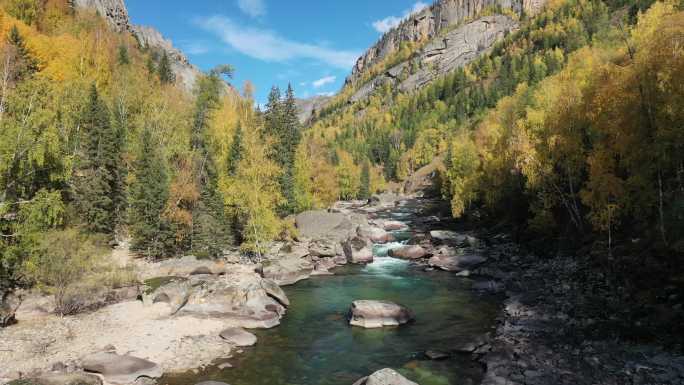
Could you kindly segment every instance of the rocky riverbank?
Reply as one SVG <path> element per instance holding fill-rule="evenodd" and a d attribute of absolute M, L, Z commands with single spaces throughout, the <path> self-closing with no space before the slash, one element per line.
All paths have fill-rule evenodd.
<path fill-rule="evenodd" d="M 365 214 L 351 211 L 366 202 L 339 203 L 333 210 L 303 213 L 296 218 L 300 236 L 296 242 L 271 244 L 271 251 L 260 260 L 247 260 L 234 253 L 216 261 L 198 260 L 191 256 L 159 262 L 152 262 L 136 259 L 124 250 L 115 250 L 114 257 L 122 264 L 134 268 L 144 285 L 117 290 L 115 297 L 107 293 L 94 311 L 73 316 L 61 317 L 54 314 L 51 298 L 38 293 L 28 293 L 19 307 L 11 311 L 17 323 L 0 330 L 0 383 L 21 379 L 35 379 L 35 383 L 68 384 L 84 375 L 84 370 L 98 374 L 93 381 L 114 384 L 145 383 L 162 373 L 179 372 L 200 368 L 240 352 L 237 347 L 245 344 L 246 334 L 235 330 L 276 327 L 286 312 L 290 302 L 278 285 L 289 285 L 314 275 L 331 275 L 333 267 L 350 263 L 366 263 L 372 260 L 371 243 L 380 238 L 391 239 L 384 228 L 372 225 Z M 395 204 L 393 198 L 377 198 L 373 209 Z M 128 365 L 128 361 L 143 362 L 144 371 L 139 371 L 138 365 Z M 99 365 L 87 365 L 95 360 Z"/>

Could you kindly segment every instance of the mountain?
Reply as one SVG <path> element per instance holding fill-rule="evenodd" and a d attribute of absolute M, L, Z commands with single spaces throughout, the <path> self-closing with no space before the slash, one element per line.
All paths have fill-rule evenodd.
<path fill-rule="evenodd" d="M 411 92 L 421 89 L 433 81 L 469 63 L 489 51 L 494 44 L 510 33 L 519 29 L 521 15 L 531 16 L 537 14 L 545 4 L 547 0 L 438 0 L 431 6 L 409 16 L 396 27 L 387 32 L 357 60 L 346 80 L 338 102 L 351 103 L 365 100 L 377 90 L 386 87 L 403 92 Z M 311 121 L 311 115 L 322 111 L 333 99 L 317 98 L 300 102 L 302 122 Z"/>
<path fill-rule="evenodd" d="M 296 102 L 297 108 L 299 112 L 298 117 L 301 123 L 307 123 L 313 115 L 314 116 L 324 108 L 331 99 L 333 97 L 322 95 L 312 97 L 303 99 L 297 99 Z"/>
<path fill-rule="evenodd" d="M 201 73 L 199 69 L 190 63 L 186 55 L 180 50 L 173 46 L 172 42 L 164 37 L 159 31 L 152 27 L 144 26 L 132 25 L 130 21 L 127 8 L 125 4 L 124 0 L 74 0 L 74 4 L 76 8 L 88 10 L 96 10 L 112 27 L 116 32 L 130 32 L 136 39 L 143 49 L 149 49 L 155 51 L 159 54 L 166 53 L 170 60 L 172 69 L 176 77 L 178 84 L 182 85 L 185 90 L 190 91 L 194 88 L 195 83 L 198 77 Z"/>

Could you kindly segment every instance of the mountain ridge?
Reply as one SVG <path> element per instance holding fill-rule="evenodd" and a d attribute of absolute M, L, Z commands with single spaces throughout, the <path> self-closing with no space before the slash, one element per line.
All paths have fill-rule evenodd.
<path fill-rule="evenodd" d="M 192 91 L 201 72 L 198 68 L 191 63 L 183 51 L 177 48 L 173 45 L 172 41 L 164 37 L 163 34 L 153 27 L 140 25 L 135 25 L 131 23 L 128 11 L 124 0 L 74 0 L 74 5 L 77 9 L 88 10 L 94 10 L 100 14 L 116 32 L 123 33 L 131 33 L 136 39 L 142 48 L 157 50 L 161 53 L 166 53 L 170 60 L 172 69 L 176 77 L 179 84 L 187 91 Z"/>

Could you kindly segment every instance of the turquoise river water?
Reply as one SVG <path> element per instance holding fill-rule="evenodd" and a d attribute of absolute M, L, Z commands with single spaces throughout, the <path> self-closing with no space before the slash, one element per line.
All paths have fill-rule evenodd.
<path fill-rule="evenodd" d="M 221 370 L 213 366 L 202 372 L 167 377 L 160 383 L 171 385 L 190 385 L 207 380 L 223 381 L 231 385 L 351 385 L 360 378 L 384 367 L 394 368 L 410 379 L 422 385 L 454 385 L 478 383 L 481 370 L 470 357 L 457 355 L 445 360 L 435 361 L 428 360 L 423 353 L 427 350 L 447 351 L 477 335 L 490 331 L 497 313 L 498 299 L 469 291 L 470 281 L 439 271 L 425 271 L 423 267 L 385 256 L 388 246 L 375 246 L 376 261 L 366 266 L 349 266 L 336 269 L 334 276 L 315 277 L 284 288 L 291 302 L 290 309 L 277 328 L 253 331 L 258 337 L 258 344 L 231 358 L 221 361 L 230 363 L 234 367 Z M 409 307 L 416 315 L 415 322 L 399 327 L 368 330 L 349 326 L 346 316 L 351 303 L 358 299 L 390 300 Z"/>

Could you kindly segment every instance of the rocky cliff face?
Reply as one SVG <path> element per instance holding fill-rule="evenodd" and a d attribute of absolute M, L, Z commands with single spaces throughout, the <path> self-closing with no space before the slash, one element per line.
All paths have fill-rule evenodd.
<path fill-rule="evenodd" d="M 201 73 L 199 69 L 190 63 L 185 54 L 174 46 L 170 40 L 164 38 L 161 33 L 152 27 L 131 25 L 127 10 L 124 0 L 75 0 L 74 4 L 77 8 L 84 9 L 95 9 L 100 15 L 104 17 L 114 30 L 123 33 L 128 32 L 133 34 L 143 48 L 147 48 L 161 52 L 166 52 L 170 59 L 173 70 L 177 78 L 178 84 L 188 91 L 192 90 L 197 78 Z"/>
<path fill-rule="evenodd" d="M 346 83 L 355 83 L 365 71 L 397 51 L 403 42 L 422 42 L 431 40 L 438 36 L 442 31 L 466 20 L 475 17 L 488 7 L 499 7 L 512 10 L 517 13 L 524 11 L 529 14 L 535 14 L 547 0 L 438 0 L 432 6 L 412 15 L 398 26 L 385 34 L 380 40 L 358 59 L 352 70 L 352 74 L 348 78 Z"/>
<path fill-rule="evenodd" d="M 298 111 L 298 117 L 301 123 L 307 123 L 310 119 L 313 116 L 319 112 L 325 107 L 332 97 L 328 96 L 324 96 L 315 96 L 310 98 L 302 99 L 297 99 L 296 103 Z"/>
<path fill-rule="evenodd" d="M 431 41 L 410 60 L 399 64 L 393 67 L 361 86 L 351 98 L 352 103 L 366 98 L 376 89 L 386 84 L 403 92 L 408 92 L 416 90 L 426 85 L 433 80 L 469 63 L 489 50 L 497 40 L 501 39 L 506 34 L 518 28 L 518 23 L 510 17 L 501 15 L 483 17 L 463 25 L 447 33 L 442 37 Z"/>
<path fill-rule="evenodd" d="M 74 0 L 74 4 L 77 8 L 90 9 L 94 9 L 109 22 L 112 27 L 118 32 L 123 32 L 129 30 L 130 26 L 130 22 L 127 9 L 123 0 Z"/>
<path fill-rule="evenodd" d="M 201 73 L 198 68 L 191 64 L 185 54 L 180 50 L 174 47 L 171 41 L 163 37 L 161 33 L 152 27 L 144 26 L 132 26 L 131 31 L 138 41 L 141 47 L 166 52 L 170 60 L 172 68 L 176 76 L 177 83 L 183 86 L 186 90 L 191 91 L 193 88 L 197 78 Z"/>

